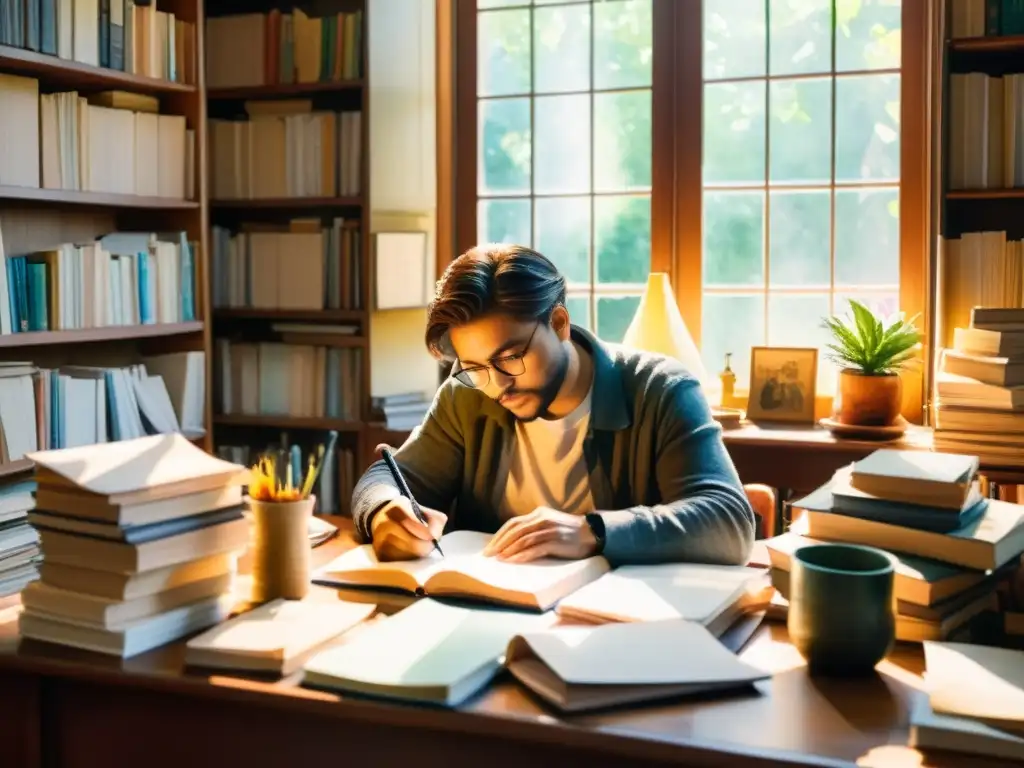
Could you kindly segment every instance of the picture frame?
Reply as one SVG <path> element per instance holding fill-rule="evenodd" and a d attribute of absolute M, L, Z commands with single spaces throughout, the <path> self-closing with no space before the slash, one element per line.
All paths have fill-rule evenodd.
<path fill-rule="evenodd" d="M 818 349 L 813 347 L 753 347 L 751 351 L 750 378 L 747 413 L 747 418 L 752 421 L 810 424 L 815 424 L 815 403 L 818 361 Z"/>

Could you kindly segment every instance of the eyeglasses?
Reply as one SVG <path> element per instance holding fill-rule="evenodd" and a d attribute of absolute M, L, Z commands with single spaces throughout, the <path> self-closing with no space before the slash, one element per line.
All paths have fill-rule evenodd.
<path fill-rule="evenodd" d="M 514 354 L 492 359 L 489 366 L 477 366 L 460 370 L 453 375 L 457 380 L 467 386 L 475 388 L 484 388 L 490 383 L 490 368 L 493 368 L 505 376 L 514 377 L 522 375 L 525 371 L 525 359 L 540 323 L 539 321 L 535 326 L 522 351 Z"/>

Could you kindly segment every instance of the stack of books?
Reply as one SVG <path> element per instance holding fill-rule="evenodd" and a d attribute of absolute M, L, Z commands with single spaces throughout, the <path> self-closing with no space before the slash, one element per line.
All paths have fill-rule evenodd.
<path fill-rule="evenodd" d="M 250 524 L 243 514 L 242 485 L 246 477 L 245 468 L 206 454 L 179 434 L 152 436 L 100 445 L 35 453 L 36 506 L 27 519 L 38 532 L 43 558 L 39 579 L 21 591 L 20 636 L 128 658 L 223 621 L 233 604 L 232 593 L 237 557 L 249 543 Z"/>
<path fill-rule="evenodd" d="M 939 642 L 925 643 L 925 679 L 926 695 L 918 697 L 911 717 L 910 746 L 924 750 L 944 750 L 1008 761 L 1024 761 L 1024 652 L 982 645 Z"/>
<path fill-rule="evenodd" d="M 25 461 L 21 465 L 7 465 L 0 470 L 0 598 L 19 592 L 28 584 L 38 578 L 38 565 L 41 560 L 38 534 L 27 522 L 28 513 L 34 506 L 33 492 L 36 486 L 31 476 L 31 469 Z"/>
<path fill-rule="evenodd" d="M 1014 576 L 1024 550 L 1024 506 L 983 497 L 979 487 L 977 456 L 884 449 L 840 470 L 825 485 L 792 505 L 795 522 L 786 534 L 767 540 L 773 583 L 780 597 L 775 609 L 781 610 L 788 595 L 792 553 L 801 547 L 820 542 L 842 542 L 876 547 L 894 555 L 898 563 L 894 583 L 897 603 L 896 639 L 913 642 L 948 639 L 968 630 L 970 621 L 982 613 L 1000 611 L 999 593 L 1002 583 Z"/>
<path fill-rule="evenodd" d="M 955 329 L 952 347 L 943 351 L 937 378 L 937 396 L 934 408 L 935 450 L 976 455 L 988 466 L 1024 467 L 1024 334 L 1024 309 L 975 307 L 971 312 L 970 327 Z"/>

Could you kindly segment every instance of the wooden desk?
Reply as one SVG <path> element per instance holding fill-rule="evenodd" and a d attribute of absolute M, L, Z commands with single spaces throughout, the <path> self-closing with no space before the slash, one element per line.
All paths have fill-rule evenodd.
<path fill-rule="evenodd" d="M 786 517 L 785 503 L 797 495 L 806 494 L 828 481 L 839 468 L 859 460 L 882 447 L 906 450 L 932 450 L 932 431 L 926 427 L 912 426 L 901 440 L 889 442 L 839 439 L 820 426 L 790 427 L 777 427 L 749 424 L 723 432 L 723 440 L 743 483 L 767 485 L 777 489 L 777 533 L 781 533 Z M 993 483 L 1024 484 L 1024 470 L 982 465 L 982 473 Z"/>
<path fill-rule="evenodd" d="M 885 443 L 861 440 L 838 439 L 821 426 L 793 427 L 772 427 L 751 424 L 723 431 L 723 440 L 744 483 L 758 483 L 798 492 L 808 492 L 827 482 L 838 468 L 865 457 L 881 447 L 917 450 L 931 450 L 931 430 L 913 426 L 901 440 Z"/>
<path fill-rule="evenodd" d="M 765 625 L 742 653 L 743 657 L 776 673 L 753 694 L 713 697 L 565 718 L 556 715 L 505 677 L 459 711 L 379 703 L 299 688 L 295 679 L 263 683 L 229 675 L 210 676 L 183 670 L 181 642 L 126 661 L 16 638 L 17 598 L 0 611 L 0 762 L 4 768 L 206 768 L 324 765 L 436 768 L 516 768 L 623 766 L 849 766 L 985 766 L 975 758 L 926 758 L 906 747 L 908 709 L 920 694 L 921 648 L 899 648 L 872 678 L 856 681 L 812 680 L 780 625 Z M 321 564 L 351 545 L 348 535 L 315 549 L 315 561 Z M 310 599 L 336 600 L 334 591 L 318 588 Z"/>

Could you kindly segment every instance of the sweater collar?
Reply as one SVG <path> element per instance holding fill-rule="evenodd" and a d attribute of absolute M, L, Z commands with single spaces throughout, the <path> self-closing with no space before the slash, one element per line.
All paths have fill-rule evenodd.
<path fill-rule="evenodd" d="M 629 427 L 631 423 L 631 417 L 626 405 L 626 399 L 622 374 L 616 360 L 614 351 L 590 332 L 576 325 L 571 325 L 571 338 L 590 353 L 594 364 L 594 376 L 591 406 L 591 428 L 598 430 L 618 431 Z"/>

